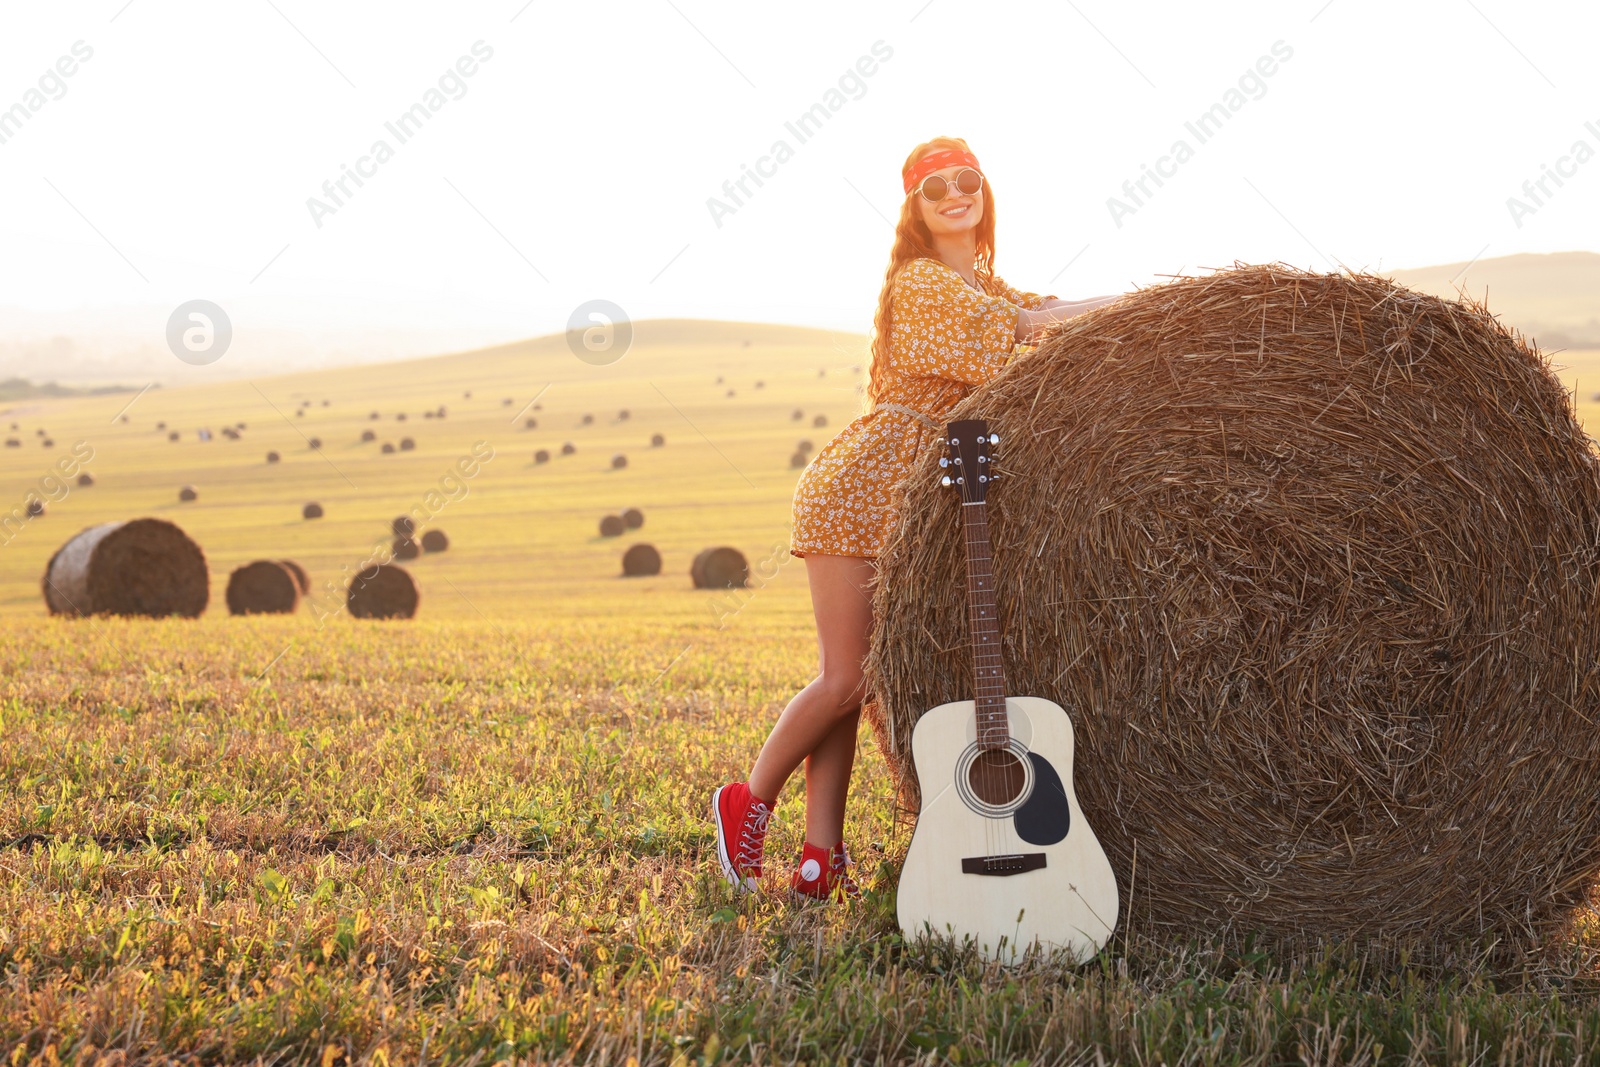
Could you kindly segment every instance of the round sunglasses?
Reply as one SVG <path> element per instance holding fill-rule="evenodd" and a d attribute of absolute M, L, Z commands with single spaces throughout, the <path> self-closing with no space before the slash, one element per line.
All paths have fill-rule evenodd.
<path fill-rule="evenodd" d="M 921 197 L 932 203 L 937 203 L 944 199 L 952 186 L 958 194 L 970 196 L 976 195 L 983 187 L 983 177 L 981 173 L 971 168 L 962 168 L 951 181 L 937 174 L 927 176 L 919 186 Z"/>

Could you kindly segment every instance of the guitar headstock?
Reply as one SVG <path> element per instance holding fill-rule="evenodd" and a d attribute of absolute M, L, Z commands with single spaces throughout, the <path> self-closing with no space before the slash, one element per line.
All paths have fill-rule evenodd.
<path fill-rule="evenodd" d="M 998 436 L 989 432 L 986 421 L 981 419 L 957 420 L 948 424 L 944 436 L 949 452 L 948 457 L 941 457 L 940 465 L 948 471 L 940 480 L 945 487 L 954 486 L 961 489 L 963 504 L 984 503 L 989 483 L 997 476 L 992 471 L 991 446 L 998 444 Z"/>

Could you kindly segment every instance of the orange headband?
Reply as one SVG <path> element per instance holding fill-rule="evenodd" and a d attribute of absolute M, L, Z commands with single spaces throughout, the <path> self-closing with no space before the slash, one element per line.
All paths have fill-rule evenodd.
<path fill-rule="evenodd" d="M 959 164 L 968 166 L 981 172 L 981 168 L 975 156 L 968 152 L 957 150 L 940 150 L 924 156 L 903 176 L 904 184 L 904 191 L 908 194 L 921 183 L 923 179 L 934 171 Z"/>

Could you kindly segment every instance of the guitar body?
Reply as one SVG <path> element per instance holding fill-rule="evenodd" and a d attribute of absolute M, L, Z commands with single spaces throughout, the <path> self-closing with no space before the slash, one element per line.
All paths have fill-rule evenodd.
<path fill-rule="evenodd" d="M 932 709 L 919 718 L 912 735 L 912 754 L 923 803 L 898 884 L 897 914 L 900 927 L 909 939 L 927 933 L 973 939 L 985 957 L 1014 964 L 1036 940 L 1044 949 L 1067 949 L 1079 962 L 1100 950 L 1118 920 L 1119 898 L 1111 865 L 1078 805 L 1072 783 L 1074 738 L 1070 717 L 1059 705 L 1037 697 L 1006 697 L 1009 757 L 979 747 L 974 701 L 951 702 Z"/>

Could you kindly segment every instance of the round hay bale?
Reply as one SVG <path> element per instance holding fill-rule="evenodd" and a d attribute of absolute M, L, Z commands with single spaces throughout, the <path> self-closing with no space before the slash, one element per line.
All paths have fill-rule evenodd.
<path fill-rule="evenodd" d="M 1127 894 L 1136 862 L 1137 921 L 1187 936 L 1200 927 L 1444 942 L 1492 935 L 1514 940 L 1556 933 L 1600 877 L 1600 730 L 1600 460 L 1575 421 L 1568 395 L 1539 356 L 1480 307 L 1416 293 L 1373 275 L 1318 275 L 1274 265 L 1244 267 L 1145 289 L 1059 326 L 1034 352 L 967 397 L 952 416 L 988 419 L 1002 476 L 987 503 L 1007 691 L 1051 699 L 1074 718 L 1076 793 Z M 958 494 L 937 487 L 939 447 L 927 448 L 902 484 L 898 524 L 880 559 L 869 670 L 873 721 L 909 806 L 918 803 L 908 744 L 917 715 L 945 701 L 972 698 L 972 659 L 964 655 L 967 581 Z"/>
<path fill-rule="evenodd" d="M 398 444 L 401 451 L 410 451 L 415 449 L 415 443 L 413 439 L 408 437 L 403 437 Z"/>
<path fill-rule="evenodd" d="M 705 589 L 744 588 L 748 578 L 749 568 L 745 556 L 735 548 L 726 546 L 704 548 L 692 562 L 690 573 L 695 587 Z"/>
<path fill-rule="evenodd" d="M 314 450 L 320 450 L 322 446 L 322 443 L 319 437 L 311 437 L 308 441 L 308 446 Z"/>
<path fill-rule="evenodd" d="M 621 517 L 627 529 L 638 529 L 643 526 L 645 518 L 641 510 L 634 507 L 630 507 L 622 511 Z"/>
<path fill-rule="evenodd" d="M 550 459 L 550 454 L 548 450 L 544 449 L 535 450 L 534 457 L 534 462 L 537 464 L 547 463 Z"/>
<path fill-rule="evenodd" d="M 435 412 L 437 418 L 442 419 L 447 417 L 446 407 L 444 405 L 440 405 Z"/>
<path fill-rule="evenodd" d="M 40 585 L 50 614 L 92 615 L 99 614 L 196 617 L 204 611 L 209 597 L 208 571 L 203 551 L 174 524 L 163 519 L 144 518 L 127 521 L 109 522 L 86 528 L 62 545 L 49 561 Z"/>
<path fill-rule="evenodd" d="M 168 434 L 168 440 L 174 442 L 179 441 L 181 436 L 179 431 L 170 431 Z"/>
<path fill-rule="evenodd" d="M 20 439 L 14 438 L 7 438 L 5 442 L 6 447 L 19 448 L 21 447 L 21 443 Z"/>
<path fill-rule="evenodd" d="M 718 375 L 715 380 L 715 384 L 720 385 L 724 384 L 724 376 Z"/>
<path fill-rule="evenodd" d="M 320 402 L 322 407 L 329 407 L 332 402 L 328 399 L 324 399 Z"/>
<path fill-rule="evenodd" d="M 610 465 L 612 469 L 621 469 L 626 468 L 628 461 L 626 455 L 622 453 L 617 453 L 611 458 Z"/>
<path fill-rule="evenodd" d="M 39 517 L 44 515 L 47 510 L 46 504 L 43 500 L 36 498 L 32 498 L 27 501 L 25 508 L 26 514 L 30 517 Z"/>
<path fill-rule="evenodd" d="M 585 412 L 581 419 L 581 424 L 587 426 L 592 424 L 594 420 L 593 415 Z"/>
<path fill-rule="evenodd" d="M 790 464 L 791 469 L 800 469 L 806 467 L 808 462 L 808 458 L 806 453 L 802 451 L 796 451 L 791 455 Z"/>
<path fill-rule="evenodd" d="M 374 566 L 355 575 L 351 580 L 347 590 L 346 606 L 350 614 L 357 618 L 385 619 L 415 617 L 420 599 L 420 594 L 414 578 L 405 568 L 385 564 Z"/>
<path fill-rule="evenodd" d="M 822 414 L 817 414 L 812 421 L 812 425 L 817 428 L 821 428 L 827 426 L 827 417 Z"/>
<path fill-rule="evenodd" d="M 257 560 L 234 570 L 230 576 L 225 596 L 230 615 L 265 614 L 291 614 L 297 609 L 302 591 L 293 574 L 279 560 Z"/>
<path fill-rule="evenodd" d="M 736 396 L 736 390 L 729 388 L 726 392 L 726 397 L 731 398 Z"/>
<path fill-rule="evenodd" d="M 167 425 L 165 421 L 158 421 L 155 426 L 156 430 L 161 431 L 166 430 Z M 11 429 L 16 429 L 16 425 L 14 423 Z"/>
<path fill-rule="evenodd" d="M 43 438 L 43 437 L 47 436 L 47 431 L 43 428 L 36 428 L 36 436 Z"/>
<path fill-rule="evenodd" d="M 624 408 L 619 411 L 618 416 L 619 421 L 626 421 L 631 418 L 631 413 L 629 409 Z"/>
<path fill-rule="evenodd" d="M 391 523 L 391 530 L 396 536 L 408 538 L 414 535 L 416 527 L 414 521 L 411 516 L 403 514 L 394 518 Z"/>
<path fill-rule="evenodd" d="M 280 462 L 281 456 L 277 451 L 273 450 L 267 452 L 265 458 L 267 463 L 271 464 Z"/>
<path fill-rule="evenodd" d="M 651 576 L 661 573 L 662 561 L 659 551 L 650 543 L 635 543 L 628 548 L 622 557 L 622 569 L 624 577 Z"/>
<path fill-rule="evenodd" d="M 575 453 L 576 449 L 575 445 L 571 442 L 565 442 L 561 447 L 561 455 L 570 455 Z"/>
<path fill-rule="evenodd" d="M 303 567 L 296 561 L 287 559 L 282 559 L 277 561 L 291 574 L 302 597 L 308 595 L 310 587 L 309 576 Z"/>
<path fill-rule="evenodd" d="M 191 485 L 187 485 L 180 488 L 179 494 L 179 500 L 183 502 L 188 502 L 196 500 L 198 495 L 197 490 Z"/>
<path fill-rule="evenodd" d="M 399 422 L 407 421 L 407 413 L 401 412 L 396 414 L 396 421 L 401 421 Z"/>
<path fill-rule="evenodd" d="M 376 432 L 370 429 L 367 429 L 362 432 L 360 439 L 363 443 L 371 442 L 376 440 Z"/>
<path fill-rule="evenodd" d="M 47 437 L 42 440 L 42 447 L 49 448 L 54 446 L 53 439 Z"/>
<path fill-rule="evenodd" d="M 324 517 L 324 511 L 321 505 L 316 502 L 309 502 L 302 507 L 302 517 L 307 520 L 318 519 Z"/>
<path fill-rule="evenodd" d="M 792 421 L 802 421 L 804 417 L 804 411 L 798 408 L 793 410 L 791 417 Z"/>
<path fill-rule="evenodd" d="M 435 413 L 431 410 L 429 410 L 424 412 L 424 419 L 432 419 L 435 417 Z"/>
<path fill-rule="evenodd" d="M 538 421 L 536 417 L 528 416 L 524 421 L 524 427 L 529 430 L 536 429 L 538 425 Z"/>
<path fill-rule="evenodd" d="M 650 441 L 651 447 L 662 447 L 665 443 L 665 438 L 663 434 L 659 433 L 652 434 Z"/>
<path fill-rule="evenodd" d="M 432 553 L 442 552 L 448 550 L 450 541 L 444 531 L 437 529 L 431 529 L 423 533 L 420 541 L 421 547 L 425 552 Z"/>
<path fill-rule="evenodd" d="M 507 397 L 502 399 L 502 406 L 511 406 L 514 402 L 513 398 Z"/>
<path fill-rule="evenodd" d="M 809 439 L 800 439 L 796 445 L 796 451 L 809 455 L 813 450 L 813 442 Z"/>
<path fill-rule="evenodd" d="M 599 532 L 601 537 L 614 537 L 619 536 L 626 531 L 626 524 L 620 515 L 606 515 L 599 521 Z"/>
<path fill-rule="evenodd" d="M 383 454 L 393 454 L 396 450 L 394 444 L 390 442 L 385 442 L 381 445 L 380 452 Z"/>
<path fill-rule="evenodd" d="M 393 558 L 400 560 L 414 560 L 420 555 L 420 549 L 416 541 L 409 537 L 398 537 L 392 543 Z"/>
<path fill-rule="evenodd" d="M 92 474 L 87 471 L 83 471 L 77 476 L 76 483 L 79 487 L 90 487 L 95 484 L 95 480 Z"/>
<path fill-rule="evenodd" d="M 376 411 L 371 411 L 369 414 L 369 420 L 374 421 L 379 420 L 381 417 L 380 412 Z"/>

